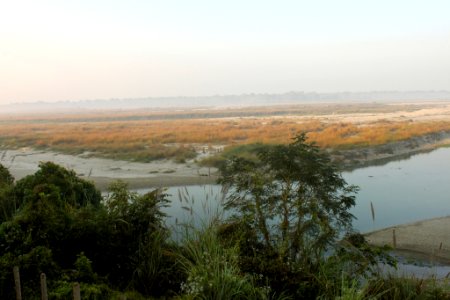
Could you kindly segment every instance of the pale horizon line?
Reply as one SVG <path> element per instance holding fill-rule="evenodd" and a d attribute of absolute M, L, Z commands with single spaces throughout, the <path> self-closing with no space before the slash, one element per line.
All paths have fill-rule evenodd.
<path fill-rule="evenodd" d="M 326 96 L 352 94 L 356 95 L 359 94 L 373 94 L 392 93 L 397 94 L 420 93 L 446 93 L 450 94 L 450 90 L 442 89 L 429 89 L 427 90 L 363 90 L 326 92 L 310 91 L 297 91 L 293 90 L 284 92 L 257 92 L 234 94 L 224 94 L 194 95 L 159 96 L 120 97 L 109 97 L 91 98 L 71 100 L 41 100 L 17 101 L 1 104 L 0 105 L 4 107 L 7 106 L 45 104 L 51 104 L 66 103 L 70 104 L 94 102 L 122 101 L 133 100 L 148 100 L 171 99 L 198 99 L 236 97 L 263 96 L 286 96 L 290 94 L 295 95 L 299 95 L 303 94 L 308 95 L 313 95 Z"/>

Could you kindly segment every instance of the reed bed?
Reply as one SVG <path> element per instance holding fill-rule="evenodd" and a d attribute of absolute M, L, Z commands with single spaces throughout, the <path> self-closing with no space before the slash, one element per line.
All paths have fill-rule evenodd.
<path fill-rule="evenodd" d="M 63 121 L 32 119 L 3 121 L 0 127 L 0 149 L 16 149 L 24 147 L 49 150 L 72 154 L 87 154 L 102 157 L 139 161 L 150 161 L 160 159 L 173 159 L 180 162 L 193 158 L 206 147 L 214 145 L 236 145 L 256 143 L 289 143 L 294 136 L 300 132 L 306 132 L 309 139 L 316 142 L 318 146 L 325 148 L 342 149 L 376 146 L 391 142 L 407 140 L 419 136 L 450 132 L 450 121 L 430 121 L 418 122 L 410 121 L 392 122 L 387 120 L 361 124 L 347 122 L 329 123 L 317 119 L 287 116 L 275 117 L 215 118 L 117 121 L 89 121 L 69 120 Z"/>

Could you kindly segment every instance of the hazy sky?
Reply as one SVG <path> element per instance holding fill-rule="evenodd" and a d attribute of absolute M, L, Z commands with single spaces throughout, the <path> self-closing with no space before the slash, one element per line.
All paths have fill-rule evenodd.
<path fill-rule="evenodd" d="M 307 1 L 195 0 L 103 0 L 28 0 L 0 0 L 0 104 L 12 102 L 71 100 L 130 97 L 256 93 L 273 93 L 293 91 L 320 92 L 385 90 L 450 90 L 450 0 L 311 0 Z"/>

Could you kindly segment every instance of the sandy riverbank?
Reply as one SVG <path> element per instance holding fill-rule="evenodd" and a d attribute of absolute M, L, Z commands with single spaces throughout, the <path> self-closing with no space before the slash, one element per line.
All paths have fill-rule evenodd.
<path fill-rule="evenodd" d="M 212 184 L 216 183 L 218 176 L 216 175 L 212 175 L 210 176 L 170 176 L 148 177 L 135 178 L 131 177 L 124 178 L 120 178 L 120 180 L 127 182 L 130 189 L 140 189 L 151 188 L 168 187 L 177 186 L 200 185 Z M 110 183 L 118 179 L 111 177 L 90 177 L 85 179 L 93 181 L 99 190 L 103 191 L 107 190 Z"/>
<path fill-rule="evenodd" d="M 445 217 L 436 218 L 412 223 L 394 226 L 379 230 L 366 234 L 366 237 L 370 244 L 379 246 L 388 245 L 394 247 L 394 230 L 395 232 L 395 249 L 403 256 L 408 256 L 412 258 L 433 263 L 436 262 L 450 264 L 450 216 Z"/>
<path fill-rule="evenodd" d="M 182 164 L 167 160 L 160 160 L 147 163 L 123 161 L 78 155 L 70 155 L 47 151 L 40 151 L 29 148 L 23 148 L 19 150 L 6 150 L 0 151 L 0 163 L 9 169 L 12 175 L 18 180 L 37 171 L 40 162 L 52 161 L 68 169 L 73 170 L 81 177 L 93 181 L 100 190 L 105 190 L 110 182 L 119 179 L 127 182 L 132 189 L 143 188 L 209 184 L 216 183 L 219 171 L 215 168 L 200 167 L 192 160 Z M 384 164 L 392 160 L 406 158 L 415 154 L 433 150 L 441 145 L 450 144 L 450 133 L 442 133 L 431 136 L 417 137 L 408 141 L 401 141 L 369 148 L 361 148 L 343 151 L 331 156 L 342 164 L 345 170 L 373 165 Z M 198 154 L 203 157 L 206 154 Z"/>
<path fill-rule="evenodd" d="M 203 168 L 192 162 L 188 162 L 184 164 L 179 164 L 166 160 L 157 161 L 149 163 L 143 163 L 97 158 L 78 156 L 62 154 L 51 152 L 36 151 L 32 149 L 22 149 L 20 150 L 5 150 L 0 153 L 0 163 L 9 169 L 12 175 L 18 180 L 37 171 L 40 162 L 52 161 L 64 167 L 75 171 L 79 176 L 94 182 L 100 190 L 105 190 L 110 182 L 119 179 L 128 182 L 131 189 L 140 188 L 163 187 L 182 185 L 208 184 L 213 183 L 217 180 L 217 170 L 213 168 Z"/>
<path fill-rule="evenodd" d="M 124 161 L 93 157 L 86 155 L 70 155 L 47 151 L 40 151 L 29 148 L 23 148 L 19 150 L 0 150 L 0 163 L 9 169 L 12 175 L 18 180 L 37 171 L 40 162 L 52 161 L 68 169 L 74 170 L 80 177 L 93 181 L 100 190 L 105 190 L 110 182 L 119 179 L 128 182 L 130 188 L 134 189 L 139 188 L 165 187 L 185 185 L 211 184 L 217 182 L 218 170 L 214 168 L 201 167 L 193 160 L 181 164 L 168 160 L 159 160 L 148 163 Z M 450 133 L 443 132 L 435 134 L 417 137 L 404 141 L 400 141 L 378 146 L 353 149 L 331 153 L 332 158 L 342 166 L 344 171 L 373 165 L 381 165 L 391 161 L 409 157 L 415 154 L 431 151 L 441 146 L 450 144 Z M 213 154 L 199 152 L 197 159 Z"/>

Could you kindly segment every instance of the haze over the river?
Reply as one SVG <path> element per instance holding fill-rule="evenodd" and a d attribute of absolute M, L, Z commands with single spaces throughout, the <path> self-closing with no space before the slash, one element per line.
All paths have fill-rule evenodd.
<path fill-rule="evenodd" d="M 82 0 L 78 1 L 31 0 L 1 1 L 0 8 L 0 104 L 42 101 L 68 101 L 94 99 L 221 95 L 257 93 L 284 93 L 290 91 L 320 92 L 369 91 L 450 90 L 450 2 L 445 0 L 411 1 L 402 0 L 392 1 L 323 0 L 319 1 L 220 1 L 192 0 L 150 1 L 145 0 L 127 1 Z"/>

